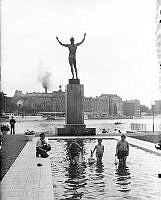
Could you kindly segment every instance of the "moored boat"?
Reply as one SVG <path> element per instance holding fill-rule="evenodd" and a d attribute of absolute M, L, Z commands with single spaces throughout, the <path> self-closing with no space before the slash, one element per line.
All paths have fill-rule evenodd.
<path fill-rule="evenodd" d="M 113 124 L 118 125 L 123 124 L 120 122 L 116 122 Z"/>

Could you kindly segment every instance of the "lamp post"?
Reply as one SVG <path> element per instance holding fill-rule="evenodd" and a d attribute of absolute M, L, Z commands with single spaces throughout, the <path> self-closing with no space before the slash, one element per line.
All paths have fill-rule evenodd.
<path fill-rule="evenodd" d="M 152 104 L 152 110 L 153 122 L 152 129 L 154 133 L 154 101 Z"/>

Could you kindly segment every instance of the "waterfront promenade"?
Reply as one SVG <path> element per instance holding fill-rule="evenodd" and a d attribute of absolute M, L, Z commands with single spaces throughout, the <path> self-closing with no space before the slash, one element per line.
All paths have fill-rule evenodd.
<path fill-rule="evenodd" d="M 37 158 L 35 155 L 35 147 L 37 139 L 38 138 L 34 138 L 34 141 L 28 142 L 24 148 L 1 181 L 1 199 L 4 200 L 54 200 L 53 187 L 53 183 L 52 179 L 51 170 L 50 157 L 46 158 Z M 132 138 L 127 137 L 127 141 L 133 146 L 140 148 L 144 150 L 161 156 L 161 152 L 155 149 L 154 143 L 147 142 Z M 120 136 L 112 136 L 103 135 L 99 136 L 92 136 L 89 138 L 98 138 L 100 137 L 104 139 L 109 138 L 113 138 L 117 140 L 120 139 Z M 49 140 L 58 139 L 58 137 L 50 137 L 46 138 Z M 37 164 L 42 164 L 42 166 L 38 167 Z M 70 137 L 62 137 L 65 139 Z M 86 136 L 82 138 L 87 138 Z"/>

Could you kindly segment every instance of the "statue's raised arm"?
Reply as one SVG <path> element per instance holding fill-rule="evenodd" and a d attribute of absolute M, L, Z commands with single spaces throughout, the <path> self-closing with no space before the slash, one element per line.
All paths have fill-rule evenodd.
<path fill-rule="evenodd" d="M 83 37 L 82 41 L 76 44 L 77 46 L 81 45 L 84 41 L 86 36 L 86 33 L 84 33 L 84 37 Z"/>
<path fill-rule="evenodd" d="M 65 46 L 63 47 L 68 47 L 68 44 L 64 44 L 61 42 L 60 41 L 57 36 L 56 38 L 60 45 Z"/>
<path fill-rule="evenodd" d="M 68 47 L 69 51 L 69 58 L 68 56 L 70 66 L 71 68 L 72 75 L 72 79 L 74 79 L 74 69 L 75 71 L 76 79 L 78 79 L 77 71 L 76 62 L 76 55 L 77 47 L 83 43 L 85 39 L 86 35 L 86 33 L 84 33 L 84 36 L 81 42 L 77 43 L 74 43 L 74 39 L 72 36 L 70 39 L 70 44 L 63 44 L 63 43 L 59 41 L 58 37 L 56 37 L 56 38 L 60 45 L 67 47 Z"/>

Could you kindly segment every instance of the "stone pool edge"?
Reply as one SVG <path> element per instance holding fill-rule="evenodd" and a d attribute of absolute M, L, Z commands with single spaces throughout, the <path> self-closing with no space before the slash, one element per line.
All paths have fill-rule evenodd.
<path fill-rule="evenodd" d="M 161 156 L 161 151 L 160 151 L 155 148 L 155 144 L 153 143 L 141 140 L 129 137 L 127 137 L 127 140 L 130 145 L 141 149 L 145 151 L 149 151 L 148 152 L 156 154 Z"/>

